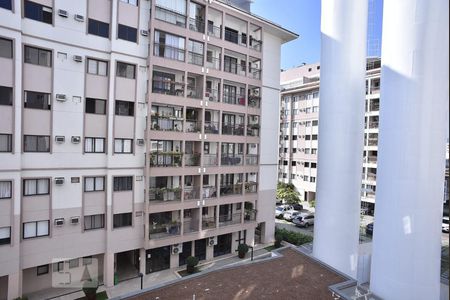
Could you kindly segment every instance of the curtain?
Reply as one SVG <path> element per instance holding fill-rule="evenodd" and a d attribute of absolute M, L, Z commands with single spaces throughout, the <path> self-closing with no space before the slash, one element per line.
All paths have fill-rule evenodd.
<path fill-rule="evenodd" d="M 87 231 L 87 229 L 92 229 L 93 225 L 92 227 L 92 217 L 94 216 L 86 216 L 84 219 L 84 227 Z"/>
<path fill-rule="evenodd" d="M 94 182 L 95 178 L 93 177 L 88 177 L 86 178 L 85 179 L 85 189 L 83 190 L 88 191 L 94 191 Z"/>
<path fill-rule="evenodd" d="M 48 194 L 49 192 L 49 180 L 47 179 L 40 179 L 38 180 L 37 181 L 37 194 Z"/>
<path fill-rule="evenodd" d="M 38 221 L 37 224 L 37 236 L 45 236 L 49 234 L 49 222 L 47 221 Z"/>
<path fill-rule="evenodd" d="M 95 152 L 104 152 L 104 139 L 100 138 L 96 138 L 98 139 L 95 139 Z"/>
<path fill-rule="evenodd" d="M 24 229 L 23 238 L 28 238 L 37 236 L 36 235 L 36 222 L 32 222 L 28 223 L 24 223 Z"/>
<path fill-rule="evenodd" d="M 3 181 L 5 182 L 0 182 L 0 199 L 3 198 L 11 198 L 11 182 L 7 181 Z"/>
<path fill-rule="evenodd" d="M 132 147 L 131 140 L 127 139 L 128 140 L 123 140 L 123 152 L 127 153 L 131 153 L 132 151 Z"/>
<path fill-rule="evenodd" d="M 103 191 L 104 189 L 104 178 L 102 177 L 96 177 L 95 180 L 95 190 L 99 191 Z"/>
<path fill-rule="evenodd" d="M 24 137 L 25 151 L 36 151 L 37 147 L 37 137 L 33 136 L 26 136 Z"/>
<path fill-rule="evenodd" d="M 85 152 L 92 152 L 94 151 L 93 146 L 93 138 L 85 138 Z"/>
<path fill-rule="evenodd" d="M 0 239 L 5 239 L 10 238 L 10 227 L 3 227 L 5 228 L 0 228 Z"/>
<path fill-rule="evenodd" d="M 32 195 L 36 194 L 37 190 L 37 181 L 32 179 L 28 180 L 25 180 L 24 183 L 25 184 L 24 189 L 24 194 L 27 195 Z"/>
<path fill-rule="evenodd" d="M 114 142 L 114 151 L 115 153 L 119 153 L 123 152 L 122 149 L 122 144 L 123 140 L 119 139 L 116 139 Z"/>
<path fill-rule="evenodd" d="M 97 64 L 98 62 L 94 60 L 90 59 L 88 61 L 88 73 L 93 74 L 97 74 L 98 72 L 97 68 Z"/>

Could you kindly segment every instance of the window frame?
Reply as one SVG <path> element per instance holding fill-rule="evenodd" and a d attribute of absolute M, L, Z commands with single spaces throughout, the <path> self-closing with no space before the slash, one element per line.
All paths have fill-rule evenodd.
<path fill-rule="evenodd" d="M 30 239 L 43 237 L 50 236 L 50 220 L 38 220 L 40 221 L 36 221 L 24 222 L 22 224 L 22 237 L 25 241 L 25 239 Z M 25 237 L 25 225 L 28 224 L 32 224 L 30 223 L 35 223 L 36 234 L 33 236 Z M 38 235 L 38 223 L 40 223 L 41 222 L 47 222 L 47 234 L 43 235 Z"/>
<path fill-rule="evenodd" d="M 0 183 L 5 183 L 9 184 L 9 196 L 4 197 L 0 195 L 0 199 L 11 199 L 12 197 L 12 181 L 10 180 L 0 180 Z"/>
<path fill-rule="evenodd" d="M 86 192 L 94 192 L 105 191 L 105 176 L 87 176 L 89 177 L 84 177 L 83 187 L 83 191 Z M 92 190 L 86 190 L 86 180 L 88 179 L 92 179 L 94 180 L 93 185 L 94 189 Z M 102 189 L 97 189 L 97 180 L 101 178 L 102 179 L 103 179 Z"/>
<path fill-rule="evenodd" d="M 48 178 L 26 178 L 22 180 L 23 189 L 22 187 L 22 196 L 25 197 L 30 196 L 34 196 L 49 195 L 50 193 L 50 179 Z M 35 181 L 36 190 L 35 193 L 31 194 L 26 194 L 25 191 L 25 185 L 26 187 L 25 181 Z M 46 180 L 47 182 L 47 192 L 43 193 L 39 193 L 38 190 L 38 184 L 39 180 Z"/>
<path fill-rule="evenodd" d="M 123 138 L 115 138 L 114 141 L 114 153 L 117 154 L 133 154 L 134 147 L 133 146 L 133 139 Z M 129 141 L 130 143 L 130 151 L 125 151 L 124 149 L 125 141 Z M 116 142 L 120 142 L 121 151 L 116 151 Z"/>
<path fill-rule="evenodd" d="M 0 134 L 0 137 L 5 136 L 6 136 L 6 150 L 4 151 L 0 150 L 0 153 L 8 153 L 12 152 L 12 145 L 13 147 L 12 140 L 12 134 Z"/>
<path fill-rule="evenodd" d="M 128 26 L 118 23 L 117 38 L 123 40 L 136 43 L 138 42 L 138 33 L 137 35 L 138 29 L 130 26 Z"/>
<path fill-rule="evenodd" d="M 113 177 L 113 191 L 116 192 L 133 191 L 133 176 L 117 176 Z M 126 178 L 126 182 L 122 182 L 119 180 L 125 180 Z M 126 185 L 126 187 L 123 186 Z"/>
<path fill-rule="evenodd" d="M 50 153 L 51 151 L 50 136 L 42 135 L 23 135 L 23 152 L 30 153 Z M 36 138 L 36 149 L 34 150 L 27 150 L 27 145 L 26 138 Z M 39 150 L 39 143 L 40 139 L 38 138 L 44 138 L 48 139 L 48 149 L 46 149 L 43 151 Z"/>
<path fill-rule="evenodd" d="M 106 115 L 107 113 L 107 100 L 94 98 L 86 98 L 85 101 L 85 113 L 90 114 L 102 115 Z M 102 113 L 97 112 L 97 103 L 99 103 L 100 101 L 103 105 L 103 108 L 104 112 Z M 88 100 L 89 102 L 93 101 L 94 102 L 93 106 L 94 110 L 94 112 L 88 111 Z"/>
<path fill-rule="evenodd" d="M 129 227 L 133 226 L 133 213 L 131 212 L 127 213 L 125 213 L 113 214 L 113 229 L 115 229 L 125 227 Z M 124 221 L 131 221 L 129 223 L 128 225 L 128 222 L 125 225 Z M 120 220 L 116 219 L 116 217 L 121 217 Z M 125 219 L 122 217 L 126 216 L 126 218 Z M 119 223 L 121 224 L 116 224 Z M 128 218 L 129 216 L 129 220 Z"/>
<path fill-rule="evenodd" d="M 139 6 L 139 0 L 118 0 L 121 2 L 135 6 Z M 131 1 L 135 1 L 136 3 L 137 4 L 131 3 L 129 2 Z"/>
<path fill-rule="evenodd" d="M 83 223 L 83 229 L 86 231 L 101 229 L 104 229 L 105 227 L 105 214 L 97 214 L 93 215 L 88 215 L 84 216 Z M 101 223 L 100 227 L 98 227 L 92 226 L 92 224 L 96 224 L 95 223 L 94 221 L 95 217 L 100 217 L 100 223 Z M 91 223 L 91 224 L 91 227 L 89 229 L 86 225 L 86 219 L 89 218 Z"/>
<path fill-rule="evenodd" d="M 131 101 L 117 100 L 115 100 L 114 114 L 118 116 L 125 116 L 134 117 L 135 115 L 135 102 Z M 126 104 L 127 105 L 127 109 L 128 113 L 127 114 L 121 113 L 121 109 L 123 110 L 125 109 L 124 105 Z"/>
<path fill-rule="evenodd" d="M 36 272 L 37 276 L 41 276 L 49 273 L 49 265 L 47 264 L 45 265 L 37 266 L 36 268 Z M 44 271 L 39 271 L 41 270 L 40 269 L 42 270 L 43 267 Z"/>
<path fill-rule="evenodd" d="M 0 41 L 5 41 L 10 43 L 10 48 L 9 50 L 10 52 L 8 56 L 0 55 L 0 57 L 2 57 L 8 59 L 12 59 L 14 56 L 14 42 L 13 40 L 2 37 L 0 37 Z"/>
<path fill-rule="evenodd" d="M 51 25 L 53 25 L 53 21 L 54 13 L 53 8 L 48 6 L 42 5 L 42 4 L 27 0 L 24 0 L 23 5 L 23 17 L 29 19 L 37 21 Z M 39 11 L 37 11 L 37 16 L 31 15 L 30 16 L 29 11 L 27 11 L 27 5 L 31 5 L 32 7 L 39 8 Z M 48 15 L 47 17 L 43 14 L 46 13 L 50 13 L 50 22 L 48 22 Z M 45 11 L 46 9 L 51 11 Z M 28 9 L 30 8 L 29 6 Z"/>
<path fill-rule="evenodd" d="M 0 229 L 9 229 L 9 237 L 5 238 L 0 238 L 0 246 L 5 245 L 10 245 L 11 243 L 11 226 L 7 226 L 3 227 L 0 227 Z"/>
<path fill-rule="evenodd" d="M 53 64 L 53 54 L 51 50 L 37 47 L 29 45 L 24 45 L 24 58 L 23 62 L 25 63 L 42 66 L 45 67 L 49 67 L 51 68 Z M 27 55 L 27 51 L 29 51 L 30 50 L 37 50 L 37 62 L 33 62 L 33 61 L 30 55 Z M 48 61 L 48 63 L 41 62 L 41 52 L 45 52 L 45 53 L 49 54 Z"/>
<path fill-rule="evenodd" d="M 109 73 L 109 62 L 107 61 L 97 59 L 93 58 L 87 58 L 86 69 L 86 73 L 88 74 L 107 77 Z M 99 65 L 100 67 L 100 63 L 102 63 L 106 64 L 105 74 L 100 74 L 99 69 L 100 71 Z M 93 73 L 89 71 L 90 70 L 89 66 L 90 62 L 94 62 L 95 64 L 96 71 L 97 72 Z"/>
<path fill-rule="evenodd" d="M 105 148 L 106 142 L 106 138 L 102 137 L 85 137 L 84 140 L 84 153 L 106 153 L 106 146 Z M 96 151 L 96 141 L 99 140 L 103 140 L 103 151 Z M 86 148 L 86 141 L 89 140 L 87 139 L 92 140 L 92 145 L 93 151 L 87 151 Z"/>
<path fill-rule="evenodd" d="M 12 106 L 13 104 L 13 87 L 4 86 L 0 86 L 0 90 L 4 90 L 2 91 L 6 93 L 4 94 L 8 94 L 10 95 L 5 95 L 9 97 L 9 99 L 8 103 L 4 103 L 0 102 L 0 106 Z M 1 97 L 1 93 L 0 96 Z M 0 99 L 1 101 L 1 98 Z"/>
<path fill-rule="evenodd" d="M 136 79 L 136 65 L 120 61 L 117 61 L 116 64 L 116 76 L 118 77 L 130 79 Z M 128 76 L 129 68 L 130 67 L 134 68 L 133 69 L 133 76 L 131 77 Z M 123 70 L 125 70 L 125 73 L 122 73 Z M 125 69 L 122 68 L 125 67 Z"/>
<path fill-rule="evenodd" d="M 110 29 L 110 23 L 103 22 L 92 18 L 88 18 L 88 20 L 87 33 L 93 35 L 104 38 L 110 39 L 111 30 Z M 108 25 L 107 36 L 100 34 L 100 26 L 98 25 Z M 93 31 L 90 30 L 93 29 L 97 29 Z M 97 28 L 93 28 L 94 25 Z"/>
<path fill-rule="evenodd" d="M 51 94 L 49 93 L 45 93 L 33 91 L 25 90 L 24 93 L 24 101 L 23 99 L 24 104 L 24 108 L 31 109 L 50 110 L 51 110 L 52 106 L 51 99 Z M 43 96 L 47 98 L 45 99 L 44 97 L 44 100 L 42 108 L 29 106 L 30 104 L 27 105 L 28 102 L 29 104 L 28 97 L 29 93 L 31 97 L 31 95 L 35 94 L 36 96 L 42 94 L 40 95 L 45 95 Z"/>

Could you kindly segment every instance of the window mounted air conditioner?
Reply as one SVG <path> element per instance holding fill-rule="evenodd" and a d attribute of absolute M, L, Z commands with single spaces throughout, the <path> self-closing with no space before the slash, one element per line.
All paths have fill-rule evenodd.
<path fill-rule="evenodd" d="M 75 225 L 79 224 L 79 217 L 77 216 L 73 217 L 70 218 L 70 223 L 71 225 Z"/>
<path fill-rule="evenodd" d="M 71 142 L 75 144 L 76 144 L 80 143 L 81 139 L 81 137 L 79 136 L 72 136 L 71 138 Z"/>
<path fill-rule="evenodd" d="M 182 253 L 182 244 L 175 244 L 171 246 L 171 253 L 175 255 L 176 254 Z"/>
<path fill-rule="evenodd" d="M 64 94 L 56 94 L 56 100 L 61 102 L 65 102 L 67 100 L 67 96 Z"/>
<path fill-rule="evenodd" d="M 140 146 L 144 146 L 145 142 L 144 143 L 144 139 L 137 139 L 137 145 Z"/>
<path fill-rule="evenodd" d="M 208 246 L 212 246 L 217 245 L 217 237 L 209 237 L 208 240 Z"/>
<path fill-rule="evenodd" d="M 64 218 L 59 218 L 54 220 L 54 225 L 59 227 L 64 225 Z"/>
<path fill-rule="evenodd" d="M 57 177 L 53 180 L 55 180 L 55 183 L 56 185 L 60 185 L 64 184 L 64 177 Z"/>
<path fill-rule="evenodd" d="M 58 11 L 58 15 L 62 17 L 67 18 L 68 16 L 68 12 L 65 10 L 59 9 Z"/>
<path fill-rule="evenodd" d="M 83 60 L 82 56 L 78 55 L 74 55 L 73 58 L 74 61 L 77 62 L 82 62 Z"/>
<path fill-rule="evenodd" d="M 148 36 L 149 33 L 148 30 L 140 30 L 140 34 L 143 36 Z"/>
<path fill-rule="evenodd" d="M 55 142 L 60 143 L 64 143 L 65 141 L 65 137 L 63 136 L 55 136 Z"/>
<path fill-rule="evenodd" d="M 84 17 L 83 15 L 75 14 L 74 17 L 75 20 L 79 22 L 84 22 Z"/>

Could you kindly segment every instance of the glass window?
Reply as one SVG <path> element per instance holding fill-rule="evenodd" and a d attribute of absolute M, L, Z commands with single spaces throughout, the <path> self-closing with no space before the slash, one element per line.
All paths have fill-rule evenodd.
<path fill-rule="evenodd" d="M 51 137 L 47 136 L 46 136 L 24 135 L 24 152 L 50 152 L 50 138 Z"/>
<path fill-rule="evenodd" d="M 53 263 L 52 266 L 53 272 L 60 272 L 64 271 L 64 263 L 63 261 L 59 261 L 61 262 Z"/>
<path fill-rule="evenodd" d="M 25 91 L 24 107 L 27 108 L 41 109 L 45 110 L 49 110 L 51 109 L 51 105 L 50 94 L 37 92 L 29 91 Z"/>
<path fill-rule="evenodd" d="M 118 38 L 121 39 L 133 42 L 137 42 L 137 29 L 132 27 L 127 26 L 120 24 L 118 24 Z"/>
<path fill-rule="evenodd" d="M 92 19 L 88 19 L 88 33 L 102 37 L 109 38 L 109 24 L 96 20 Z"/>
<path fill-rule="evenodd" d="M 138 5 L 138 0 L 119 0 L 122 2 L 130 4 L 136 6 Z"/>
<path fill-rule="evenodd" d="M 25 53 L 24 62 L 27 63 L 50 67 L 52 66 L 52 52 L 49 50 L 41 49 L 29 46 L 25 46 Z"/>
<path fill-rule="evenodd" d="M 84 180 L 84 190 L 85 192 L 98 191 L 104 191 L 104 177 L 85 177 Z"/>
<path fill-rule="evenodd" d="M 43 221 L 39 221 L 23 223 L 23 237 L 24 239 L 38 237 L 44 236 L 48 236 L 49 234 L 49 223 L 48 219 Z"/>
<path fill-rule="evenodd" d="M 105 142 L 105 138 L 98 138 L 86 137 L 85 140 L 85 152 L 88 153 L 103 153 L 105 152 L 104 147 Z"/>
<path fill-rule="evenodd" d="M 12 135 L 10 134 L 0 134 L 0 152 L 12 152 Z"/>
<path fill-rule="evenodd" d="M 131 191 L 133 187 L 132 182 L 133 177 L 131 176 L 128 176 L 124 177 L 114 177 L 114 183 L 113 190 L 116 191 Z"/>
<path fill-rule="evenodd" d="M 41 265 L 43 266 L 39 266 L 35 269 L 37 269 L 37 276 L 44 275 L 44 274 L 48 274 L 49 272 L 49 265 Z"/>
<path fill-rule="evenodd" d="M 86 100 L 85 109 L 86 113 L 99 114 L 106 114 L 106 100 L 96 99 L 90 98 L 86 98 Z"/>
<path fill-rule="evenodd" d="M 87 230 L 97 229 L 104 228 L 104 214 L 100 214 L 96 215 L 84 216 L 84 229 Z"/>
<path fill-rule="evenodd" d="M 10 181 L 0 181 L 0 199 L 11 198 L 12 182 Z"/>
<path fill-rule="evenodd" d="M 114 152 L 117 153 L 132 153 L 133 149 L 132 144 L 133 146 L 133 140 L 131 139 L 115 139 L 114 142 Z"/>
<path fill-rule="evenodd" d="M 134 116 L 134 102 L 116 100 L 115 103 L 115 113 L 116 115 L 127 116 Z"/>
<path fill-rule="evenodd" d="M 12 87 L 10 87 L 0 86 L 0 105 L 12 105 L 12 93 L 13 91 Z"/>
<path fill-rule="evenodd" d="M 121 227 L 132 226 L 132 213 L 124 213 L 120 214 L 114 214 L 113 217 L 113 228 L 117 228 Z"/>
<path fill-rule="evenodd" d="M 163 57 L 174 60 L 183 61 L 185 60 L 185 38 L 173 35 L 163 32 L 155 30 L 154 47 L 154 55 L 156 56 Z"/>
<path fill-rule="evenodd" d="M 11 227 L 4 227 L 0 228 L 0 245 L 10 244 L 11 240 Z"/>
<path fill-rule="evenodd" d="M 53 11 L 51 7 L 44 6 L 40 4 L 25 0 L 24 3 L 24 14 L 25 18 L 27 18 L 42 22 L 49 24 L 53 24 Z"/>
<path fill-rule="evenodd" d="M 49 179 L 24 179 L 23 182 L 23 194 L 24 196 L 37 195 L 45 195 L 49 194 Z"/>
<path fill-rule="evenodd" d="M 0 57 L 8 58 L 12 58 L 13 56 L 13 44 L 12 40 L 4 39 L 5 38 L 0 38 Z M 1 6 L 2 0 L 0 0 L 0 8 Z"/>
<path fill-rule="evenodd" d="M 93 59 L 88 59 L 87 68 L 87 73 L 97 75 L 103 76 L 107 76 L 108 74 L 108 62 L 104 61 L 97 60 Z"/>
<path fill-rule="evenodd" d="M 122 77 L 131 79 L 135 79 L 135 65 L 123 63 L 124 62 L 117 62 L 117 69 L 116 74 L 118 77 Z"/>
<path fill-rule="evenodd" d="M 88 265 L 92 264 L 92 256 L 85 256 L 87 257 L 83 257 L 82 260 L 82 264 L 84 265 Z"/>

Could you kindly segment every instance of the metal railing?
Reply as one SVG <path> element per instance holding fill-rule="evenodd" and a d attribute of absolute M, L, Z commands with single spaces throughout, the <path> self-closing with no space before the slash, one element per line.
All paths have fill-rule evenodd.
<path fill-rule="evenodd" d="M 262 41 L 260 40 L 258 40 L 252 37 L 250 37 L 249 41 L 250 45 L 249 45 L 251 49 L 255 50 L 260 52 L 262 47 Z"/>
<path fill-rule="evenodd" d="M 212 57 L 208 57 L 207 55 L 206 66 L 207 67 L 213 69 L 220 70 L 221 68 L 221 60 L 220 58 Z"/>
<path fill-rule="evenodd" d="M 379 111 L 379 103 L 371 103 L 370 106 L 370 111 Z"/>
<path fill-rule="evenodd" d="M 255 136 L 255 137 L 259 136 L 259 124 L 248 124 L 247 127 L 247 136 Z"/>
<path fill-rule="evenodd" d="M 220 91 L 218 89 L 206 88 L 205 91 L 205 97 L 207 97 L 209 101 L 218 102 L 219 102 L 220 98 L 219 100 Z"/>
<path fill-rule="evenodd" d="M 215 186 L 205 186 L 204 185 L 202 195 L 203 193 L 203 199 L 207 199 L 216 198 L 217 196 L 217 190 Z"/>
<path fill-rule="evenodd" d="M 245 106 L 245 94 L 236 93 L 232 92 L 229 92 L 225 90 L 224 89 L 222 101 L 224 103 L 240 105 Z"/>
<path fill-rule="evenodd" d="M 244 124 L 223 123 L 222 123 L 222 134 L 233 135 L 239 136 L 243 136 L 244 134 Z"/>
<path fill-rule="evenodd" d="M 204 33 L 205 29 L 205 22 L 202 20 L 194 18 L 189 18 L 189 29 L 193 31 Z"/>
<path fill-rule="evenodd" d="M 247 35 L 245 34 L 240 34 L 233 31 L 227 30 L 227 28 L 225 28 L 225 40 L 239 45 L 246 46 L 247 44 Z"/>
<path fill-rule="evenodd" d="M 188 51 L 188 63 L 200 66 L 203 66 L 203 62 L 204 56 L 205 55 L 197 53 L 192 51 Z"/>
<path fill-rule="evenodd" d="M 150 156 L 150 166 L 155 167 L 181 167 L 182 163 L 182 158 L 183 154 L 181 153 L 151 153 Z"/>
<path fill-rule="evenodd" d="M 194 153 L 190 154 L 184 154 L 185 164 L 185 166 L 200 166 L 200 160 L 201 154 L 199 153 Z"/>
<path fill-rule="evenodd" d="M 152 82 L 152 91 L 153 93 L 157 93 L 176 96 L 184 96 L 184 88 L 185 84 L 184 83 L 167 80 L 153 79 Z"/>
<path fill-rule="evenodd" d="M 378 142 L 378 139 L 370 138 L 368 140 L 368 145 L 371 146 L 377 146 Z"/>
<path fill-rule="evenodd" d="M 367 180 L 372 181 L 376 181 L 376 173 L 369 173 L 371 172 L 367 173 Z"/>
<path fill-rule="evenodd" d="M 203 166 L 216 166 L 218 165 L 218 161 L 217 154 L 203 154 Z"/>
<path fill-rule="evenodd" d="M 197 133 L 201 132 L 201 126 L 202 122 L 198 120 L 186 120 L 185 122 L 186 132 L 192 132 Z"/>
<path fill-rule="evenodd" d="M 183 223 L 183 232 L 184 234 L 188 233 L 197 232 L 199 231 L 199 225 L 198 220 L 194 220 L 196 219 L 192 220 L 185 220 Z"/>
<path fill-rule="evenodd" d="M 175 47 L 173 46 L 155 42 L 154 45 L 154 55 L 159 57 L 163 57 L 168 59 L 180 61 L 184 61 L 185 59 L 185 54 L 186 50 L 182 48 Z"/>
<path fill-rule="evenodd" d="M 245 158 L 246 164 L 247 165 L 258 165 L 258 155 L 256 154 L 247 154 Z"/>
<path fill-rule="evenodd" d="M 204 127 L 205 133 L 214 134 L 219 134 L 219 122 L 209 121 L 205 121 Z"/>
<path fill-rule="evenodd" d="M 173 221 L 169 223 L 157 224 L 152 224 L 150 221 L 149 228 L 149 238 L 152 239 L 158 239 L 167 237 L 171 236 L 180 235 L 180 231 L 181 225 L 180 221 Z"/>
<path fill-rule="evenodd" d="M 185 186 L 184 189 L 184 200 L 193 200 L 200 199 L 200 187 L 193 187 Z"/>
<path fill-rule="evenodd" d="M 257 68 L 249 68 L 249 77 L 251 78 L 260 80 L 261 78 L 261 69 Z"/>
<path fill-rule="evenodd" d="M 257 211 L 258 210 L 250 209 L 245 209 L 244 214 L 244 222 L 251 222 L 256 221 Z"/>
<path fill-rule="evenodd" d="M 207 34 L 208 36 L 212 36 L 220 39 L 221 37 L 221 27 L 215 26 L 211 24 L 208 24 L 207 27 Z"/>
<path fill-rule="evenodd" d="M 243 163 L 243 156 L 242 154 L 228 155 L 226 154 L 221 156 L 221 166 L 231 166 L 242 165 Z"/>
<path fill-rule="evenodd" d="M 230 225 L 237 224 L 241 223 L 241 213 L 233 213 L 235 214 L 227 215 L 219 215 L 219 226 L 226 226 Z"/>
<path fill-rule="evenodd" d="M 181 199 L 181 189 L 180 187 L 177 187 L 173 188 L 150 188 L 149 191 L 149 201 L 180 201 Z"/>
<path fill-rule="evenodd" d="M 371 121 L 373 122 L 369 122 L 369 128 L 377 129 L 379 126 L 379 122 L 377 121 Z"/>
<path fill-rule="evenodd" d="M 238 195 L 242 194 L 243 186 L 242 188 L 242 183 L 236 183 L 238 184 L 221 185 L 220 190 L 220 195 L 223 196 L 234 195 Z"/>
<path fill-rule="evenodd" d="M 175 131 L 179 132 L 183 130 L 182 121 L 182 119 L 177 120 L 179 119 L 173 118 L 175 119 L 167 118 L 163 117 L 151 116 L 151 124 L 152 122 L 151 128 L 152 130 L 169 131 Z"/>
<path fill-rule="evenodd" d="M 243 185 L 245 185 L 245 192 L 248 193 L 257 193 L 258 189 L 258 183 L 256 182 L 247 182 Z"/>
<path fill-rule="evenodd" d="M 216 218 L 214 217 L 203 217 L 202 220 L 202 230 L 216 228 Z"/>
<path fill-rule="evenodd" d="M 250 94 L 248 97 L 248 106 L 250 107 L 259 108 L 260 106 L 261 97 L 260 96 L 252 95 Z"/>
<path fill-rule="evenodd" d="M 200 88 L 195 86 L 192 86 L 188 85 L 187 88 L 187 97 L 189 98 L 202 99 L 202 92 Z"/>
<path fill-rule="evenodd" d="M 364 157 L 364 160 L 367 160 L 367 162 L 372 163 L 377 163 L 377 156 L 367 156 L 369 157 Z"/>
<path fill-rule="evenodd" d="M 177 25 L 178 26 L 182 27 L 186 27 L 186 16 L 184 15 L 164 7 L 160 6 L 156 5 L 158 6 L 155 6 L 155 18 L 162 21 Z"/>
<path fill-rule="evenodd" d="M 238 64 L 233 62 L 230 62 L 225 60 L 224 63 L 224 70 L 222 71 L 234 74 L 237 74 L 242 76 L 246 76 L 246 65 L 242 64 Z"/>

